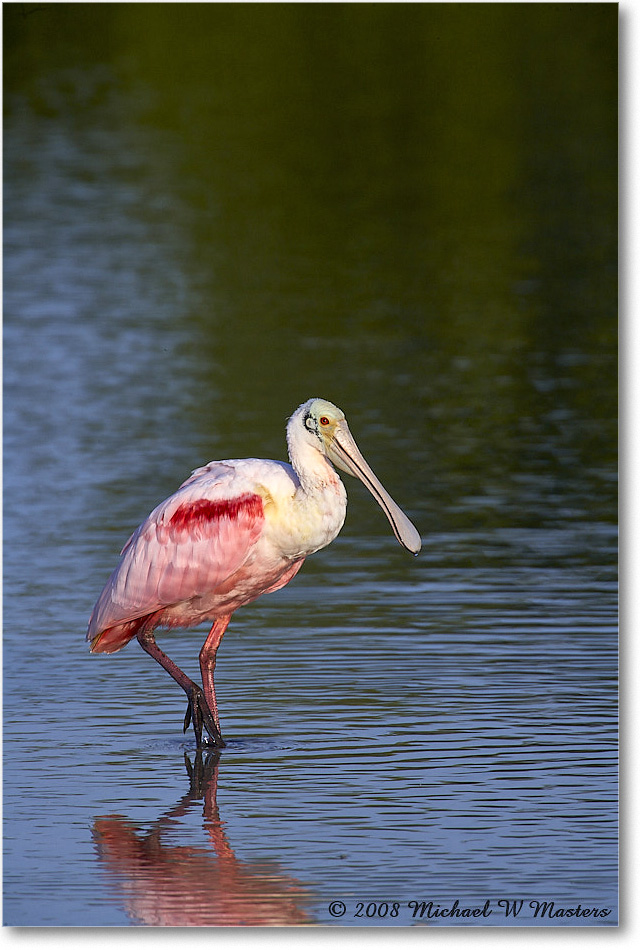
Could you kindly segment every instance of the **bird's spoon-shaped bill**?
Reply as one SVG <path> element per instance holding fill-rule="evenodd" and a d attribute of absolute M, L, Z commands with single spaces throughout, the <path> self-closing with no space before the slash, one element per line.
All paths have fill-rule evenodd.
<path fill-rule="evenodd" d="M 419 553 L 421 546 L 421 538 L 416 528 L 388 493 L 370 467 L 361 453 L 344 419 L 336 426 L 327 450 L 330 461 L 343 471 L 361 480 L 381 506 L 387 516 L 396 537 L 400 544 L 415 555 Z"/>

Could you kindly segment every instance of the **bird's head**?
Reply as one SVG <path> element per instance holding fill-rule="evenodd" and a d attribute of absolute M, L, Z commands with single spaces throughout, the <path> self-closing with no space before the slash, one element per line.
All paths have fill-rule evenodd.
<path fill-rule="evenodd" d="M 386 513 L 398 542 L 416 555 L 421 547 L 421 539 L 415 527 L 397 505 L 380 482 L 362 455 L 349 429 L 344 413 L 331 402 L 320 398 L 312 398 L 298 408 L 290 419 L 288 427 L 288 440 L 291 456 L 294 463 L 293 449 L 295 445 L 302 442 L 317 449 L 337 468 L 361 480 Z"/>
<path fill-rule="evenodd" d="M 307 441 L 322 451 L 324 455 L 331 457 L 332 446 L 336 436 L 342 424 L 347 427 L 344 413 L 337 406 L 326 400 L 319 398 L 309 399 L 302 407 L 303 411 L 300 422 L 305 428 L 307 434 Z M 337 466 L 345 470 L 342 465 Z"/>

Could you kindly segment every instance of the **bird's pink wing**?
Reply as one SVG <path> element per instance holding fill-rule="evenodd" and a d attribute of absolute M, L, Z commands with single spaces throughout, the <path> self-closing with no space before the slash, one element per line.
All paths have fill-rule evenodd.
<path fill-rule="evenodd" d="M 168 606 L 216 591 L 242 565 L 261 534 L 264 522 L 263 501 L 250 480 L 235 473 L 233 466 L 217 463 L 198 470 L 168 499 L 157 507 L 133 534 L 121 552 L 121 561 L 111 576 L 96 605 L 90 621 L 88 639 L 111 626 L 141 617 Z"/>

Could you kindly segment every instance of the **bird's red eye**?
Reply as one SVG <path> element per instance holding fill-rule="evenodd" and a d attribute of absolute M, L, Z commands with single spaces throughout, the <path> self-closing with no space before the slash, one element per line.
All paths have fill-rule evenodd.
<path fill-rule="evenodd" d="M 325 426 L 329 425 L 329 420 L 326 416 L 322 416 L 324 417 L 321 417 L 319 421 L 320 421 L 321 425 Z"/>

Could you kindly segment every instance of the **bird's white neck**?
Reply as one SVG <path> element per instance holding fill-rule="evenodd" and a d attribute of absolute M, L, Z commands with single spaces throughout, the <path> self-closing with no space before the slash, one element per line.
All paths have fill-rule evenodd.
<path fill-rule="evenodd" d="M 301 430 L 300 426 L 289 426 L 287 433 L 288 452 L 292 466 L 299 480 L 300 486 L 305 494 L 316 493 L 329 486 L 336 491 L 337 486 L 342 484 L 340 478 L 329 461 L 323 454 L 321 450 L 310 444 L 305 432 Z"/>

